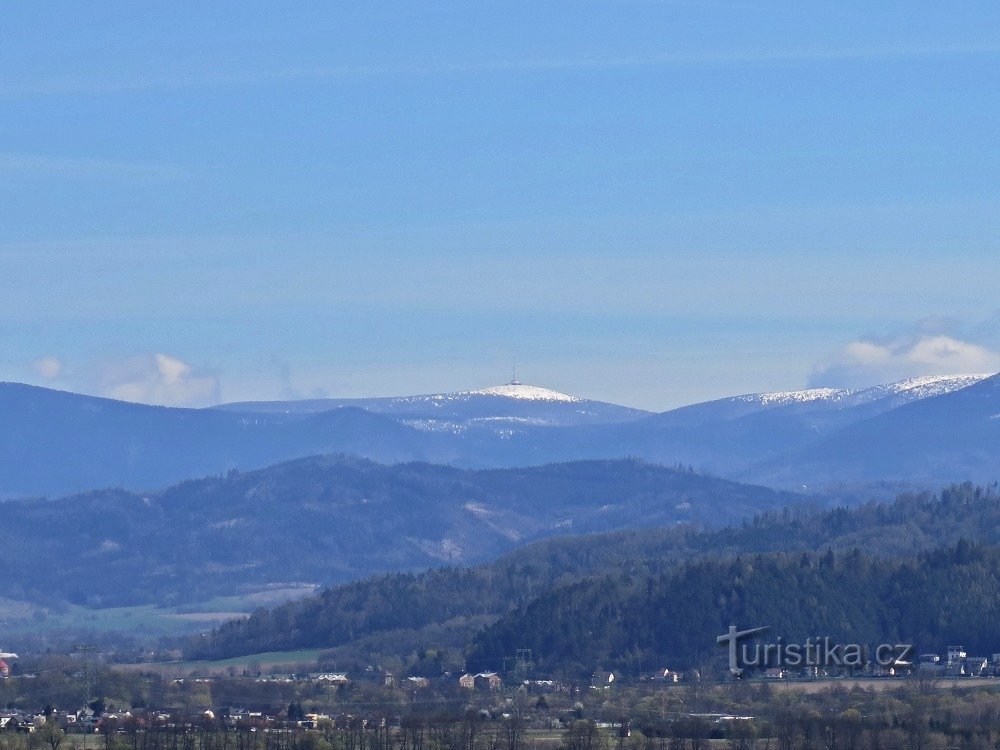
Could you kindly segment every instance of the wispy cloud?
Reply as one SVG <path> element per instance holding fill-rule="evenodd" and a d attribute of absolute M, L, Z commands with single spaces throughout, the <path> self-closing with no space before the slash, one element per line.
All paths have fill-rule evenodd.
<path fill-rule="evenodd" d="M 217 402 L 219 398 L 220 386 L 218 377 L 211 373 L 199 370 L 177 358 L 163 353 L 157 353 L 106 366 L 101 376 L 100 389 L 104 396 L 125 401 L 173 406 L 202 406 Z"/>
<path fill-rule="evenodd" d="M 109 179 L 140 183 L 170 181 L 180 179 L 187 175 L 185 170 L 169 165 L 87 157 L 73 157 L 20 153 L 0 152 L 0 174 L 18 174 L 52 176 L 89 179 Z"/>
<path fill-rule="evenodd" d="M 632 56 L 548 57 L 455 63 L 430 63 L 407 65 L 324 65 L 257 70 L 168 72 L 69 74 L 32 78 L 0 78 L 0 98 L 39 96 L 101 94 L 249 86 L 285 81 L 329 80 L 380 77 L 484 74 L 495 72 L 527 73 L 566 70 L 606 70 L 651 67 L 685 67 L 907 59 L 1000 55 L 1000 44 L 987 45 L 897 46 L 822 48 L 753 49 L 699 52 L 666 52 Z"/>
<path fill-rule="evenodd" d="M 930 375 L 983 374 L 1000 371 L 1000 353 L 981 343 L 964 339 L 940 329 L 938 325 L 924 326 L 916 332 L 889 337 L 864 337 L 851 342 L 816 370 L 810 380 L 810 386 L 843 387 L 856 387 L 901 380 L 907 378 Z"/>
<path fill-rule="evenodd" d="M 62 374 L 64 367 L 63 362 L 57 357 L 48 356 L 33 361 L 31 366 L 33 371 L 40 377 L 46 380 L 51 380 L 57 378 Z"/>

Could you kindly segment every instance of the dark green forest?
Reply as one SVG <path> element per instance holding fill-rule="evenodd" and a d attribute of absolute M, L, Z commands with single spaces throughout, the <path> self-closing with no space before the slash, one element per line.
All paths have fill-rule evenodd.
<path fill-rule="evenodd" d="M 735 622 L 739 627 L 768 626 L 788 641 L 802 642 L 805 638 L 828 636 L 843 644 L 913 643 L 922 651 L 942 652 L 949 643 L 964 643 L 973 653 L 990 655 L 1000 646 L 1000 549 L 960 541 L 956 546 L 902 559 L 874 559 L 857 550 L 847 553 L 757 555 L 687 564 L 672 572 L 656 576 L 609 576 L 561 587 L 510 614 L 476 636 L 468 654 L 472 670 L 497 663 L 520 648 L 531 648 L 542 671 L 588 675 L 596 665 L 633 674 L 665 666 L 692 668 L 714 661 L 718 651 L 713 637 Z"/>
<path fill-rule="evenodd" d="M 635 669 L 666 658 L 689 664 L 705 651 L 705 638 L 729 621 L 787 627 L 789 637 L 817 628 L 830 635 L 847 632 L 866 637 L 910 636 L 931 647 L 949 636 L 988 650 L 1000 636 L 987 617 L 997 593 L 996 553 L 988 545 L 1000 544 L 1000 501 L 995 488 L 964 484 L 940 492 L 902 495 L 893 501 L 832 510 L 786 509 L 764 513 L 745 523 L 723 529 L 703 530 L 682 526 L 546 540 L 508 554 L 493 563 L 472 568 L 441 568 L 424 573 L 382 576 L 325 590 L 318 596 L 256 613 L 189 642 L 185 651 L 191 658 L 218 658 L 266 651 L 310 647 L 338 649 L 339 659 L 407 654 L 468 646 L 470 662 L 495 668 L 517 648 L 533 647 L 540 664 L 553 669 L 593 668 L 597 663 Z M 947 581 L 970 581 L 949 599 Z M 922 612 L 936 612 L 933 624 L 919 618 Z"/>

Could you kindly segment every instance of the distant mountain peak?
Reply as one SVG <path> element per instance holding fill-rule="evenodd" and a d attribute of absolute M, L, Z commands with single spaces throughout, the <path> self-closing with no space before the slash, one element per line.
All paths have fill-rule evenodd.
<path fill-rule="evenodd" d="M 580 402 L 579 398 L 543 387 L 528 385 L 515 380 L 505 384 L 477 390 L 462 392 L 455 395 L 464 396 L 497 396 L 521 400 L 572 402 Z"/>
<path fill-rule="evenodd" d="M 901 396 L 909 400 L 917 400 L 947 394 L 970 386 L 989 378 L 992 374 L 963 374 L 961 375 L 935 375 L 910 378 L 887 384 L 861 388 L 817 388 L 793 391 L 747 394 L 734 397 L 735 401 L 752 402 L 770 406 L 818 401 L 836 402 L 850 400 L 851 404 L 865 403 L 892 396 Z"/>

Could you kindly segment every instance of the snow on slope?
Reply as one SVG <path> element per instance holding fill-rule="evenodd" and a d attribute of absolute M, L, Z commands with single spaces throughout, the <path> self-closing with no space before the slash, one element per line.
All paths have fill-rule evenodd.
<path fill-rule="evenodd" d="M 791 403 L 802 403 L 820 400 L 834 401 L 851 392 L 844 389 L 822 388 L 815 388 L 798 391 L 778 392 L 755 394 L 746 394 L 734 397 L 734 401 L 761 403 L 763 405 L 779 405 Z"/>
<path fill-rule="evenodd" d="M 497 396 L 521 400 L 553 401 L 568 402 L 580 402 L 579 398 L 545 388 L 517 383 L 506 384 L 483 389 L 463 392 L 454 395 L 461 396 Z"/>
<path fill-rule="evenodd" d="M 942 395 L 973 385 L 992 376 L 992 374 L 973 374 L 969 375 L 941 376 L 929 376 L 907 379 L 892 384 L 865 389 L 863 393 L 867 402 L 891 395 L 904 395 L 909 400 L 915 400 Z"/>
<path fill-rule="evenodd" d="M 975 384 L 991 376 L 993 374 L 971 374 L 966 375 L 928 376 L 907 379 L 893 383 L 865 388 L 842 389 L 828 388 L 818 388 L 795 391 L 749 394 L 734 397 L 734 401 L 757 403 L 768 406 L 824 401 L 831 403 L 844 402 L 849 405 L 859 405 L 894 396 L 902 398 L 904 402 L 913 401 L 946 394 Z"/>

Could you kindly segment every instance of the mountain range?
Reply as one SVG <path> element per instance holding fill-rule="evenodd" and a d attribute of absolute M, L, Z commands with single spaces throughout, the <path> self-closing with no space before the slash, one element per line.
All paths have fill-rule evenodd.
<path fill-rule="evenodd" d="M 322 399 L 287 401 L 242 402 L 220 405 L 215 409 L 243 413 L 292 414 L 313 414 L 341 408 L 356 408 L 401 419 L 404 423 L 419 429 L 457 431 L 477 425 L 500 427 L 543 426 L 569 426 L 626 422 L 652 414 L 644 410 L 580 398 L 549 389 L 513 381 L 506 384 L 478 390 L 454 393 L 378 398 Z"/>
<path fill-rule="evenodd" d="M 374 573 L 483 562 L 525 543 L 549 537 L 682 523 L 714 526 L 808 499 L 802 496 L 632 460 L 579 462 L 513 469 L 471 470 L 422 463 L 387 465 L 348 456 L 325 456 L 295 460 L 264 469 L 184 482 L 158 492 L 96 491 L 55 500 L 11 500 L 0 503 L 0 526 L 5 532 L 0 552 L 0 580 L 4 580 L 4 598 L 102 607 L 144 604 L 189 605 L 215 598 L 290 587 L 302 592 L 312 586 L 353 580 Z"/>
<path fill-rule="evenodd" d="M 1000 376 L 973 375 L 923 378 L 866 389 L 824 389 L 736 396 L 655 414 L 516 383 L 463 393 L 377 399 L 241 403 L 206 409 L 177 409 L 134 404 L 11 383 L 0 383 L 0 496 L 60 495 L 113 485 L 135 490 L 161 487 L 188 478 L 257 468 L 308 455 L 344 453 L 384 462 L 424 461 L 473 468 L 515 467 L 576 460 L 636 457 L 669 465 L 683 465 L 735 479 L 787 487 L 815 486 L 832 482 L 892 480 L 932 484 L 969 479 L 991 482 L 1000 464 Z"/>

